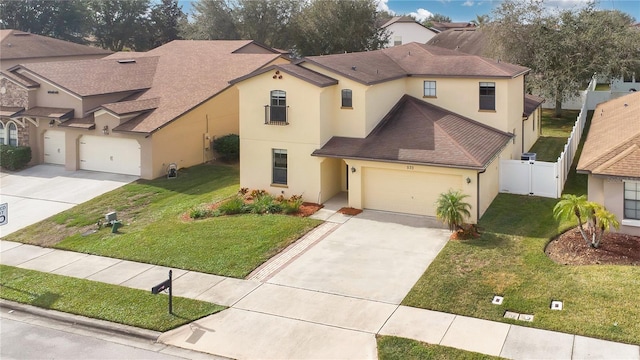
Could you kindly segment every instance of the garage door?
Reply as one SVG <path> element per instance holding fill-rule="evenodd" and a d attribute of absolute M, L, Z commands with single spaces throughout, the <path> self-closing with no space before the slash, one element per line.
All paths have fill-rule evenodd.
<path fill-rule="evenodd" d="M 44 163 L 52 164 L 56 164 L 65 165 L 65 132 L 52 130 L 47 130 L 44 134 Z"/>
<path fill-rule="evenodd" d="M 460 176 L 431 173 L 423 173 L 412 171 L 405 171 L 371 168 L 363 168 L 363 207 L 369 209 L 424 215 L 435 216 L 435 208 L 434 204 L 440 194 L 452 188 L 458 188 L 462 185 Z"/>
<path fill-rule="evenodd" d="M 82 136 L 80 139 L 79 151 L 80 163 L 80 169 L 140 176 L 141 161 L 140 150 L 140 146 L 137 140 L 104 136 Z"/>

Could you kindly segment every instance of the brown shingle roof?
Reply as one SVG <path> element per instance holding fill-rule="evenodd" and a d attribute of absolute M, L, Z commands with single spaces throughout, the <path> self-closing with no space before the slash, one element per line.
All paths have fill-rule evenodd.
<path fill-rule="evenodd" d="M 146 57 L 138 59 L 133 62 L 107 58 L 101 59 L 32 63 L 16 66 L 8 70 L 14 73 L 23 69 L 29 72 L 34 73 L 79 96 L 89 96 L 130 91 L 137 91 L 150 88 L 152 83 L 158 61 L 158 57 Z"/>
<path fill-rule="evenodd" d="M 629 177 L 634 178 L 640 178 L 640 92 L 635 92 L 624 96 L 598 105 L 594 112 L 590 128 L 577 168 L 577 170 L 599 175 Z"/>
<path fill-rule="evenodd" d="M 0 70 L 0 75 L 7 78 L 20 85 L 26 88 L 36 88 L 40 86 L 39 83 L 20 74 L 16 73 L 1 71 Z"/>
<path fill-rule="evenodd" d="M 381 28 L 385 28 L 395 23 L 415 23 L 421 26 L 424 26 L 418 22 L 413 18 L 408 16 L 397 16 L 392 18 L 381 26 Z M 428 29 L 432 31 L 434 30 Z"/>
<path fill-rule="evenodd" d="M 230 81 L 231 84 L 233 84 L 258 75 L 268 72 L 273 71 L 273 72 L 278 71 L 289 74 L 319 87 L 324 87 L 337 84 L 337 80 L 319 73 L 294 64 L 282 64 L 280 65 L 274 65 L 258 70 L 246 75 Z"/>
<path fill-rule="evenodd" d="M 68 108 L 44 107 L 34 107 L 24 111 L 19 114 L 21 116 L 44 117 L 49 118 L 54 118 L 60 120 L 69 119 L 73 117 L 74 113 L 74 109 Z"/>
<path fill-rule="evenodd" d="M 11 117 L 24 110 L 24 108 L 22 107 L 16 107 L 0 106 L 0 116 L 3 117 Z"/>
<path fill-rule="evenodd" d="M 357 138 L 333 137 L 320 149 L 313 152 L 315 156 L 362 159 L 376 161 L 408 163 L 483 170 L 513 136 L 407 95 L 405 94 L 371 133 L 364 139 Z"/>
<path fill-rule="evenodd" d="M 150 99 L 134 100 L 117 102 L 115 103 L 104 104 L 100 107 L 115 114 L 120 115 L 128 114 L 142 111 L 154 109 L 158 107 L 160 103 L 160 98 L 152 98 Z"/>
<path fill-rule="evenodd" d="M 527 73 L 528 68 L 433 46 L 413 42 L 411 43 L 375 51 L 308 57 L 302 61 L 318 65 L 359 82 L 369 85 L 408 76 L 468 77 L 495 78 L 512 78 Z"/>
<path fill-rule="evenodd" d="M 468 54 L 482 56 L 486 55 L 485 51 L 488 45 L 489 39 L 481 29 L 471 28 L 466 28 L 464 29 L 452 29 L 441 32 L 430 39 L 426 44 L 453 50 L 457 50 Z"/>
<path fill-rule="evenodd" d="M 78 44 L 53 38 L 29 33 L 10 29 L 5 30 L 0 30 L 0 59 L 4 60 L 13 59 L 20 59 L 50 57 L 78 56 L 85 55 L 107 55 L 113 52 L 95 47 Z"/>
<path fill-rule="evenodd" d="M 529 94 L 525 94 L 524 97 L 524 109 L 523 116 L 527 117 L 531 115 L 545 100 L 544 98 Z"/>
<path fill-rule="evenodd" d="M 439 31 L 445 31 L 450 29 L 469 28 L 475 28 L 475 24 L 468 22 L 432 22 L 432 28 L 433 28 Z"/>

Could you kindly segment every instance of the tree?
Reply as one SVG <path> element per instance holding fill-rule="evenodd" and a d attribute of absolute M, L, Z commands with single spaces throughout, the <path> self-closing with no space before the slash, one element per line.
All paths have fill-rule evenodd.
<path fill-rule="evenodd" d="M 180 38 L 179 33 L 179 27 L 186 17 L 182 10 L 182 7 L 179 5 L 177 0 L 161 0 L 161 2 L 157 3 L 152 7 L 147 25 L 148 26 L 149 42 L 147 46 L 148 49 L 154 48 Z"/>
<path fill-rule="evenodd" d="M 464 219 L 471 216 L 470 211 L 471 205 L 462 200 L 469 196 L 457 190 L 449 190 L 448 192 L 440 194 L 436 202 L 436 217 L 440 220 L 447 224 L 450 231 L 461 230 L 464 223 Z"/>
<path fill-rule="evenodd" d="M 505 0 L 494 11 L 493 21 L 489 24 L 490 52 L 495 58 L 531 68 L 533 73 L 528 78 L 528 88 L 556 102 L 556 115 L 560 114 L 562 101 L 577 94 L 580 87 L 592 77 L 594 73 L 609 77 L 620 76 L 631 71 L 640 56 L 640 33 L 631 27 L 632 19 L 627 15 L 618 11 L 596 10 L 592 3 L 578 11 L 571 9 L 553 12 L 547 10 L 544 1 L 532 0 L 523 1 Z"/>
<path fill-rule="evenodd" d="M 445 15 L 437 13 L 435 13 L 430 16 L 424 20 L 423 25 L 427 27 L 432 27 L 434 22 L 445 23 L 450 23 L 452 22 L 451 18 Z"/>
<path fill-rule="evenodd" d="M 378 26 L 376 22 L 377 16 L 376 4 L 375 0 L 348 0 L 330 1 L 316 0 L 305 6 L 295 20 L 294 48 L 296 55 L 303 56 L 365 51 L 383 48 L 388 40 L 389 34 Z"/>
<path fill-rule="evenodd" d="M 90 7 L 94 14 L 94 36 L 101 47 L 115 51 L 121 51 L 125 48 L 132 48 L 136 50 L 146 50 L 145 47 L 148 46 L 148 42 L 144 40 L 149 38 L 148 29 L 148 22 L 149 0 L 94 0 L 90 2 Z"/>
<path fill-rule="evenodd" d="M 575 216 L 578 221 L 578 230 L 588 246 L 595 248 L 599 248 L 601 242 L 605 232 L 610 231 L 611 227 L 618 229 L 620 225 L 615 215 L 606 210 L 605 207 L 597 203 L 587 201 L 586 195 L 578 196 L 568 194 L 564 194 L 561 199 L 554 207 L 553 212 L 554 218 L 561 220 L 570 220 Z M 583 219 L 585 220 L 584 226 Z"/>
<path fill-rule="evenodd" d="M 476 18 L 470 21 L 472 23 L 476 26 L 478 27 L 483 26 L 489 22 L 491 20 L 490 19 L 489 15 L 484 14 L 482 15 L 476 15 Z"/>
<path fill-rule="evenodd" d="M 78 0 L 66 1 L 32 0 L 28 1 L 0 1 L 0 28 L 7 29 L 13 29 L 79 43 L 86 43 L 84 36 L 89 32 L 91 21 L 87 1 Z"/>
<path fill-rule="evenodd" d="M 181 30 L 181 37 L 188 39 L 211 40 L 228 40 L 241 39 L 240 34 L 237 24 L 236 15 L 234 9 L 236 5 L 230 0 L 200 0 L 192 3 L 192 13 L 193 23 L 184 24 Z"/>
<path fill-rule="evenodd" d="M 237 11 L 237 27 L 243 39 L 251 39 L 272 47 L 289 49 L 292 45 L 293 31 L 292 27 L 294 18 L 300 13 L 303 3 L 298 0 L 239 0 Z"/>

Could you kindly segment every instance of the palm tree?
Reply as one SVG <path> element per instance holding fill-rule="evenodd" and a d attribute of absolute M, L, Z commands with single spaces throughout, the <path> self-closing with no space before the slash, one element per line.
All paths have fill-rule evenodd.
<path fill-rule="evenodd" d="M 598 206 L 597 210 L 594 213 L 594 219 L 597 224 L 595 231 L 595 235 L 591 244 L 592 247 L 597 248 L 600 246 L 600 243 L 605 232 L 610 231 L 611 226 L 612 227 L 619 230 L 620 224 L 615 215 L 606 210 L 603 206 Z"/>
<path fill-rule="evenodd" d="M 579 196 L 571 194 L 564 194 L 559 202 L 553 207 L 553 215 L 556 220 L 570 220 L 572 216 L 576 216 L 578 223 L 578 229 L 586 243 L 589 244 L 590 242 L 583 228 L 583 217 L 588 216 L 589 210 L 589 205 L 585 195 Z"/>
<path fill-rule="evenodd" d="M 461 229 L 464 222 L 464 218 L 471 216 L 470 211 L 471 205 L 462 200 L 470 196 L 464 194 L 460 191 L 450 189 L 448 192 L 440 194 L 436 202 L 436 215 L 438 219 L 447 224 L 450 231 Z"/>

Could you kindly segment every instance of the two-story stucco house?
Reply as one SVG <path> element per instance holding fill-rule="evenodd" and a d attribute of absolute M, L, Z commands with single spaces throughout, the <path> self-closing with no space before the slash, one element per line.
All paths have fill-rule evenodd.
<path fill-rule="evenodd" d="M 412 43 L 376 51 L 309 57 L 295 63 L 268 67 L 232 81 L 239 88 L 241 153 L 240 160 L 240 181 L 242 187 L 264 189 L 277 194 L 301 194 L 306 201 L 322 203 L 342 192 L 348 192 L 348 205 L 354 207 L 433 216 L 435 202 L 439 194 L 452 188 L 464 191 L 473 207 L 471 222 L 477 221 L 497 194 L 499 186 L 499 159 L 517 159 L 537 140 L 539 128 L 539 106 L 542 100 L 524 95 L 524 78 L 530 69 L 480 57 L 422 44 Z"/>
<path fill-rule="evenodd" d="M 387 47 L 396 46 L 412 42 L 416 42 L 424 44 L 436 35 L 437 31 L 428 28 L 421 24 L 411 17 L 402 16 L 392 18 L 381 26 L 384 29 L 389 33 L 389 40 Z"/>
<path fill-rule="evenodd" d="M 210 144 L 216 137 L 238 132 L 238 90 L 229 84 L 230 80 L 270 65 L 289 62 L 280 52 L 250 41 L 174 41 L 144 53 L 116 53 L 103 59 L 25 64 L 17 65 L 0 75 L 3 81 L 12 84 L 15 104 L 3 104 L 3 117 L 29 130 L 29 138 L 35 163 L 63 164 L 68 170 L 80 169 L 136 175 L 149 180 L 165 175 L 170 164 L 186 167 L 212 160 L 215 155 Z"/>

